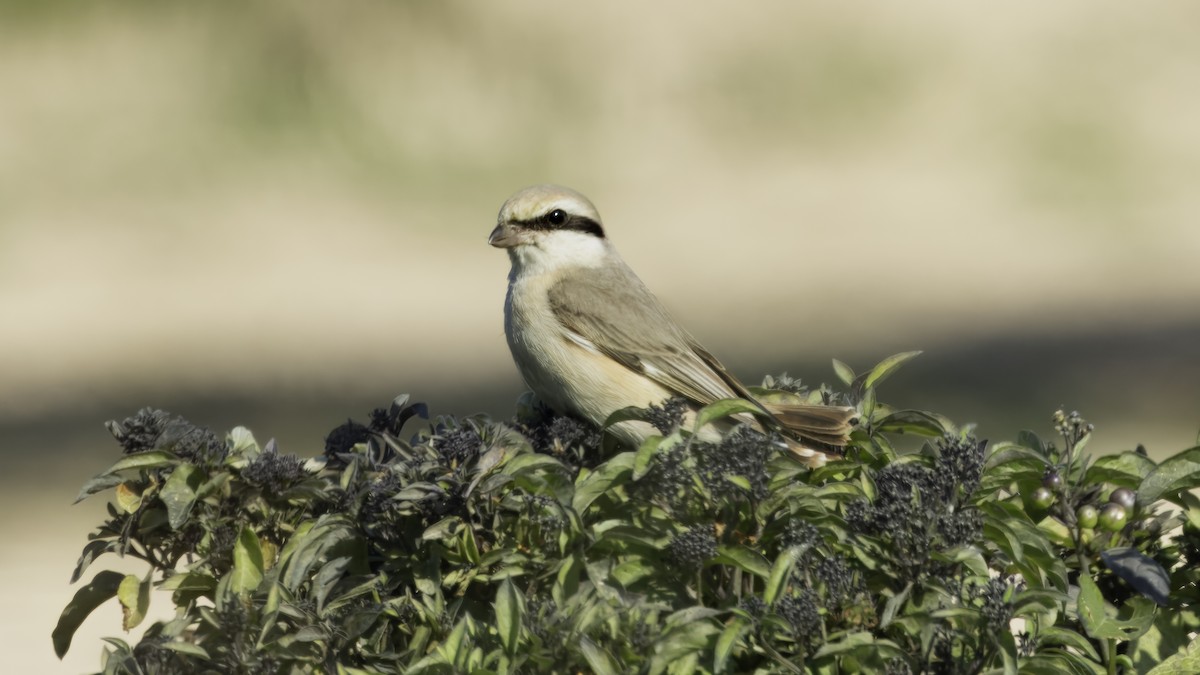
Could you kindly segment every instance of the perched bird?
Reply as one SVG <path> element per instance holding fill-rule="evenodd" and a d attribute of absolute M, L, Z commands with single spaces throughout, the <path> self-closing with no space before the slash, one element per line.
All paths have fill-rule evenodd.
<path fill-rule="evenodd" d="M 720 399 L 741 398 L 756 403 L 766 414 L 763 420 L 745 416 L 754 426 L 778 429 L 793 452 L 812 466 L 824 465 L 827 453 L 845 445 L 856 414 L 853 408 L 804 404 L 760 402 L 674 319 L 620 256 L 607 237 L 596 207 L 578 191 L 552 185 L 539 185 L 520 190 L 503 204 L 488 243 L 507 250 L 512 264 L 505 306 L 505 332 L 514 360 L 528 387 L 554 411 L 602 424 L 614 411 L 631 406 L 646 407 L 678 397 L 688 400 L 691 413 Z M 656 430 L 646 422 L 622 422 L 609 430 L 634 447 Z"/>

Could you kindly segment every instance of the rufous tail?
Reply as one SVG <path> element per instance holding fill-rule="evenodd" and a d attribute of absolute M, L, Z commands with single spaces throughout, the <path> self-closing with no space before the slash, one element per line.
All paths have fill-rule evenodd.
<path fill-rule="evenodd" d="M 837 450 L 848 443 L 850 433 L 857 420 L 857 411 L 853 407 L 806 404 L 764 403 L 763 407 L 772 414 L 782 428 L 793 437 L 788 439 L 789 448 L 800 459 L 813 468 L 823 466 L 829 457 L 839 457 Z"/>

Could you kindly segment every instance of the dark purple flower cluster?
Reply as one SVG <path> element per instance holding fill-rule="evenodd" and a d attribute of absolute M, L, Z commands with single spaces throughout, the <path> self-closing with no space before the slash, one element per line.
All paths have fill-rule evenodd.
<path fill-rule="evenodd" d="M 820 632 L 822 621 L 815 597 L 812 591 L 806 589 L 798 593 L 786 595 L 775 602 L 774 612 L 790 624 L 794 637 L 799 641 L 807 644 L 819 642 L 821 637 Z"/>
<path fill-rule="evenodd" d="M 539 404 L 532 419 L 513 421 L 514 428 L 528 439 L 536 452 L 553 456 L 575 468 L 595 466 L 602 460 L 600 450 L 603 435 L 599 427 L 573 417 L 558 415 L 544 406 Z"/>
<path fill-rule="evenodd" d="M 762 499 L 767 495 L 769 476 L 766 463 L 776 454 L 783 443 L 776 438 L 744 425 L 727 434 L 717 443 L 694 442 L 691 447 L 696 460 L 696 468 L 707 490 L 717 499 L 739 498 L 747 494 L 747 489 L 732 482 L 729 478 L 740 476 L 749 484 L 749 496 L 755 499 Z"/>
<path fill-rule="evenodd" d="M 989 580 L 986 584 L 973 587 L 971 591 L 971 596 L 980 606 L 981 611 L 986 621 L 989 632 L 994 633 L 1006 632 L 1010 630 L 1010 624 L 1013 618 L 1014 608 L 1010 595 L 1017 587 L 1011 577 L 996 577 Z"/>
<path fill-rule="evenodd" d="M 675 536 L 667 546 L 667 554 L 672 563 L 682 568 L 690 570 L 698 569 L 705 562 L 715 556 L 717 552 L 717 544 L 712 525 L 700 525 L 691 528 Z"/>
<path fill-rule="evenodd" d="M 456 468 L 473 460 L 479 456 L 483 443 L 478 431 L 470 425 L 456 428 L 439 430 L 432 440 L 432 444 L 443 462 L 450 468 Z"/>
<path fill-rule="evenodd" d="M 304 460 L 294 455 L 282 455 L 275 452 L 263 451 L 241 471 L 241 478 L 248 483 L 260 488 L 267 497 L 277 496 L 311 475 L 304 469 Z"/>
<path fill-rule="evenodd" d="M 960 439 L 947 438 L 938 443 L 939 453 L 932 466 L 916 462 L 891 464 L 874 475 L 876 497 L 873 502 L 860 501 L 848 505 L 846 516 L 847 524 L 855 533 L 879 537 L 887 543 L 895 565 L 911 580 L 930 571 L 931 552 L 940 548 L 949 548 L 976 540 L 981 535 L 983 520 L 981 514 L 969 505 L 970 498 L 979 485 L 982 471 L 985 442 L 977 442 L 972 438 Z"/>
<path fill-rule="evenodd" d="M 227 453 L 226 444 L 211 430 L 194 425 L 182 417 L 174 416 L 163 410 L 144 408 L 134 415 L 120 422 L 110 421 L 105 425 L 120 444 L 126 455 L 154 450 L 166 450 L 185 460 L 201 465 L 217 465 L 224 459 Z"/>
<path fill-rule="evenodd" d="M 340 454 L 349 453 L 355 445 L 367 442 L 371 437 L 371 428 L 349 419 L 345 423 L 335 428 L 326 436 L 324 454 L 328 457 L 332 458 Z"/>
<path fill-rule="evenodd" d="M 682 423 L 684 415 L 689 410 L 689 404 L 686 399 L 679 397 L 672 397 L 661 404 L 650 406 L 647 410 L 647 421 L 664 436 L 673 433 Z"/>

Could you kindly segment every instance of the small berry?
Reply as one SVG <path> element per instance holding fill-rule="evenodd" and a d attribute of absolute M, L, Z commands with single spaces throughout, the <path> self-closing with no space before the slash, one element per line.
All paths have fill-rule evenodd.
<path fill-rule="evenodd" d="M 1086 529 L 1095 527 L 1098 521 L 1099 513 L 1095 506 L 1088 504 L 1083 504 L 1076 511 L 1076 516 L 1079 527 Z"/>
<path fill-rule="evenodd" d="M 1055 496 L 1050 490 L 1043 486 L 1035 489 L 1029 496 L 1029 503 L 1039 509 L 1046 509 L 1054 503 Z"/>
<path fill-rule="evenodd" d="M 1117 503 L 1110 502 L 1101 509 L 1099 516 L 1099 524 L 1102 529 L 1111 532 L 1117 532 L 1121 530 L 1126 523 L 1128 517 L 1125 507 Z"/>
<path fill-rule="evenodd" d="M 1114 504 L 1118 504 L 1128 510 L 1134 508 L 1136 501 L 1136 496 L 1134 492 L 1127 488 L 1119 488 L 1110 493 L 1109 501 Z"/>

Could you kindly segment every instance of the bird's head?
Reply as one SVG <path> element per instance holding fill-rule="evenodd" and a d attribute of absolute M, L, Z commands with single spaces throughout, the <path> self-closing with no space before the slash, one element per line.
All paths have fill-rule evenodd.
<path fill-rule="evenodd" d="M 568 188 L 552 185 L 537 185 L 520 190 L 506 201 L 498 214 L 497 223 L 488 240 L 492 246 L 507 249 L 515 266 L 559 267 L 569 265 L 598 266 L 611 252 L 598 212 L 593 204 L 581 194 Z"/>

